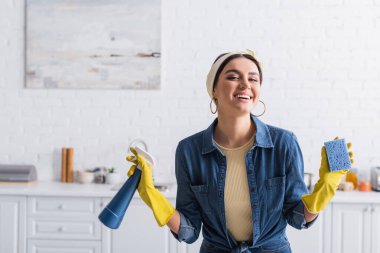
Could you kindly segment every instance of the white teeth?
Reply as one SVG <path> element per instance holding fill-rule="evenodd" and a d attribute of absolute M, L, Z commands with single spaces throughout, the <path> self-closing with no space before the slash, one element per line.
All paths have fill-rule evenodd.
<path fill-rule="evenodd" d="M 237 95 L 238 98 L 241 98 L 250 99 L 250 96 L 244 95 Z"/>

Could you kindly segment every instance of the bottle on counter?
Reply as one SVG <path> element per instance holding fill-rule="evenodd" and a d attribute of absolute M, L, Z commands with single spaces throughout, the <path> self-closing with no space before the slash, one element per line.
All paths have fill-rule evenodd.
<path fill-rule="evenodd" d="M 358 169 L 356 168 L 352 168 L 347 172 L 346 177 L 346 182 L 352 182 L 354 189 L 355 190 L 359 189 L 358 188 Z"/>

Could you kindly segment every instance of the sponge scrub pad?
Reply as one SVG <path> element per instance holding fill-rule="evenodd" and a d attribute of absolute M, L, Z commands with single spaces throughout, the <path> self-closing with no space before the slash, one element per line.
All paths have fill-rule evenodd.
<path fill-rule="evenodd" d="M 337 171 L 345 169 L 350 169 L 351 167 L 350 157 L 348 152 L 346 143 L 344 139 L 339 139 L 337 140 L 325 142 L 326 153 L 327 155 L 330 171 Z"/>

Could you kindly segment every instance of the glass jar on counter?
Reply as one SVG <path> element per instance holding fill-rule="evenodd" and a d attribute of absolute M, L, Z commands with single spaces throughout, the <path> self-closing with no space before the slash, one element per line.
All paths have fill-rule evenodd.
<path fill-rule="evenodd" d="M 100 184 L 104 184 L 106 181 L 106 174 L 107 168 L 105 167 L 98 167 L 93 170 L 94 174 L 95 172 L 94 182 Z"/>
<path fill-rule="evenodd" d="M 356 168 L 352 168 L 347 172 L 346 177 L 346 182 L 352 182 L 354 187 L 354 190 L 357 190 L 358 188 L 358 169 Z"/>

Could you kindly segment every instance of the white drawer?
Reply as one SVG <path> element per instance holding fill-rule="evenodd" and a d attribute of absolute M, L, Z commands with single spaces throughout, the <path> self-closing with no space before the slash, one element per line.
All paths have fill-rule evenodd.
<path fill-rule="evenodd" d="M 99 242 L 93 241 L 70 241 L 60 240 L 62 241 L 54 240 L 28 240 L 28 248 L 27 252 L 30 253 L 87 253 L 101 253 L 101 244 L 99 240 Z"/>
<path fill-rule="evenodd" d="M 42 217 L 50 216 L 48 217 L 57 216 L 62 217 L 62 215 L 66 216 L 85 216 L 92 215 L 97 216 L 100 211 L 100 200 L 95 198 L 71 197 L 29 197 L 28 200 L 28 216 L 44 216 Z"/>
<path fill-rule="evenodd" d="M 100 240 L 101 236 L 101 231 L 100 222 L 96 219 L 73 219 L 65 218 L 57 219 L 37 217 L 28 217 L 28 238 L 43 239 L 81 239 L 96 240 Z"/>

